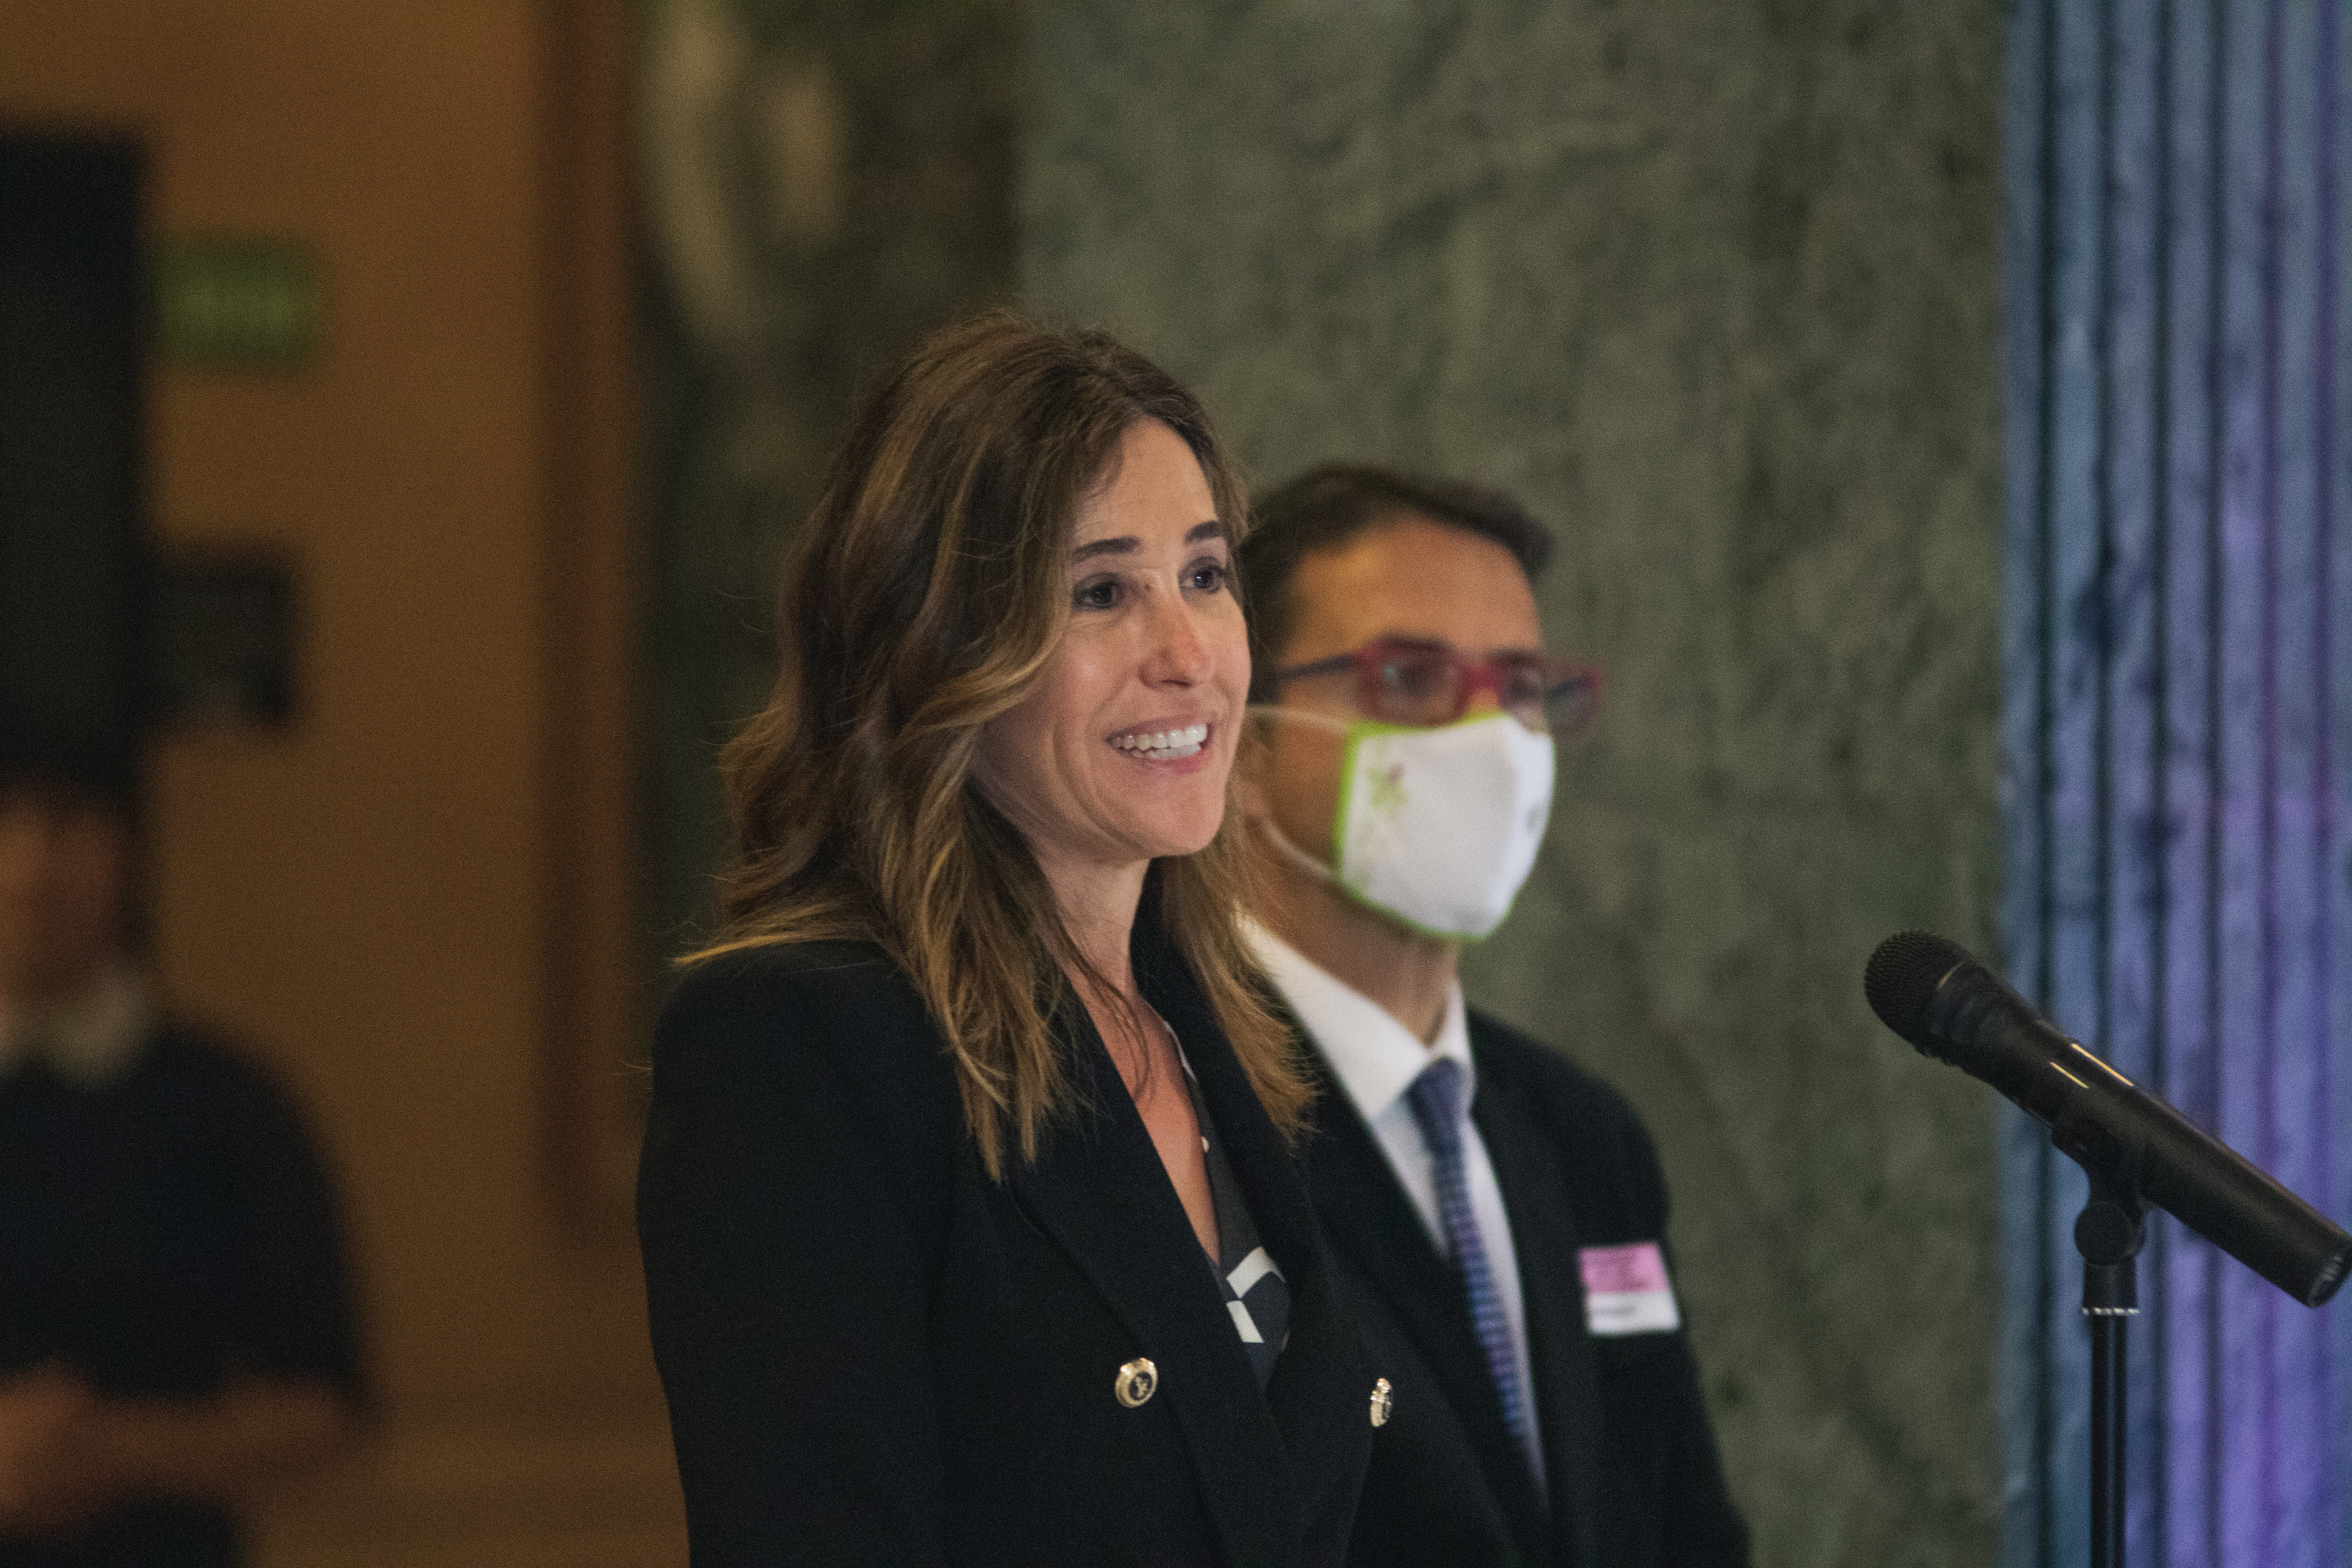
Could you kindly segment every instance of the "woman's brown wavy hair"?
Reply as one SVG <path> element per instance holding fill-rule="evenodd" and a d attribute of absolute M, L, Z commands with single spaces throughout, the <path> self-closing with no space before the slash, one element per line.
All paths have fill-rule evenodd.
<path fill-rule="evenodd" d="M 1025 1163 L 1076 1094 L 1054 1019 L 1077 1005 L 1068 974 L 1099 981 L 1066 932 L 1049 887 L 1023 838 L 982 795 L 971 767 L 983 728 L 1034 689 L 1068 620 L 1068 556 L 1078 510 L 1108 471 L 1128 428 L 1155 419 L 1183 438 L 1200 463 L 1230 543 L 1246 528 L 1246 496 L 1197 401 L 1161 370 L 1102 331 L 1047 330 L 996 311 L 939 331 L 866 396 L 785 564 L 780 605 L 780 673 L 771 700 L 723 752 L 737 849 L 722 885 L 723 926 L 716 942 L 686 962 L 754 945 L 833 939 L 867 939 L 889 952 L 927 1003 L 955 1063 L 966 1123 L 990 1175 L 1003 1179 L 1008 1142 Z M 1241 816 L 1230 796 L 1223 826 L 1202 852 L 1158 860 L 1145 886 L 1161 927 L 1202 985 L 1260 1100 L 1286 1137 L 1298 1132 L 1311 1089 L 1236 924 L 1245 889 Z"/>

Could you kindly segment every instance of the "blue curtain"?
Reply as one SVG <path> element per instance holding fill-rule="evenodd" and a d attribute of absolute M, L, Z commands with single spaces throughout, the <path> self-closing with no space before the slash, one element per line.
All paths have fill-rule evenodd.
<path fill-rule="evenodd" d="M 2003 918 L 2010 975 L 2061 1025 L 2340 1221 L 2352 1210 L 2352 1078 L 2337 1042 L 2352 1040 L 2352 454 L 2345 403 L 2346 33 L 2336 1 L 2019 0 L 2006 85 L 2008 515 L 2005 755 L 2009 854 Z M 2143 1313 L 2132 1326 L 2129 1550 L 2134 1563 L 2243 1568 L 2352 1563 L 2352 1299 L 2312 1312 L 2161 1217 L 2140 1264 Z M 2085 1184 L 2033 1125 L 2011 1114 L 2003 1130 L 2005 1565 L 2074 1565 L 2087 1554 L 2088 1352 L 2071 1228 Z"/>

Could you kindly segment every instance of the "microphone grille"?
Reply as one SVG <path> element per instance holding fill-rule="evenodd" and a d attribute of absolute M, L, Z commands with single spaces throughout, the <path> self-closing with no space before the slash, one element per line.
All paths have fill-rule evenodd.
<path fill-rule="evenodd" d="M 1896 933 L 1882 942 L 1867 962 L 1864 981 L 1865 996 L 1874 1012 L 1889 1028 L 1914 1045 L 1926 1024 L 1928 1005 L 1942 980 L 1959 965 L 1973 962 L 1972 954 L 1958 944 L 1928 931 L 1910 931 Z"/>

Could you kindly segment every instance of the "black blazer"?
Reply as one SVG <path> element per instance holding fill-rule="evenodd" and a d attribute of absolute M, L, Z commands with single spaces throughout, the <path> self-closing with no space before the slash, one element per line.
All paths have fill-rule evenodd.
<path fill-rule="evenodd" d="M 1395 1416 L 1377 1434 L 1349 1563 L 1401 1568 L 1543 1564 L 1636 1568 L 1746 1564 L 1747 1533 L 1726 1487 L 1690 1348 L 1683 1331 L 1603 1338 L 1588 1334 L 1579 1249 L 1664 1238 L 1667 1209 L 1663 1178 L 1647 1133 L 1624 1099 L 1554 1052 L 1473 1011 L 1468 1023 L 1476 1088 L 1471 1112 L 1496 1172 L 1520 1272 L 1550 1500 L 1546 1510 L 1507 1432 L 1456 1272 L 1442 1257 L 1353 1102 L 1328 1079 L 1307 1163 L 1310 1192 L 1369 1347 L 1395 1384 Z"/>
<path fill-rule="evenodd" d="M 696 965 L 667 1004 L 655 1040 L 653 1098 L 640 1173 L 639 1218 L 655 1355 L 667 1390 L 696 1564 L 1232 1564 L 1235 1568 L 1341 1563 L 1370 1445 L 1373 1370 L 1342 1307 L 1300 1178 L 1189 973 L 1139 920 L 1135 956 L 1139 986 L 1178 1033 L 1265 1244 L 1293 1291 L 1290 1336 L 1270 1384 L 1261 1392 L 1207 1261 L 1117 1071 L 1080 1008 L 1067 1042 L 1088 1110 L 1002 1184 L 987 1178 L 963 1126 L 954 1076 L 926 1009 L 899 970 L 873 946 L 816 943 L 738 952 Z M 1140 1356 L 1157 1363 L 1158 1391 L 1132 1409 L 1115 1397 L 1121 1367 Z"/>

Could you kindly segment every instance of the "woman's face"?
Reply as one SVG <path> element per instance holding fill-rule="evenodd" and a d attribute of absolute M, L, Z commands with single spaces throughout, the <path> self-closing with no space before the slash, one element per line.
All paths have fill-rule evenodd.
<path fill-rule="evenodd" d="M 1165 425 L 1148 420 L 1126 431 L 1107 477 L 1079 507 L 1068 568 L 1069 621 L 1039 684 L 1020 704 L 992 721 L 982 734 L 975 771 L 987 797 L 1020 829 L 1047 873 L 1132 868 L 1157 857 L 1192 853 L 1210 843 L 1221 823 L 1250 671 L 1244 619 L 1233 587 L 1231 558 L 1203 473 L 1185 442 Z"/>

